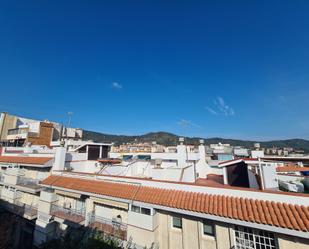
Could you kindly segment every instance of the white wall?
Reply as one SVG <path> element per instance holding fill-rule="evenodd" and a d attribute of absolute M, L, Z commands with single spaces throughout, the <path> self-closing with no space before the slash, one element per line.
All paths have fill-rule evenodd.
<path fill-rule="evenodd" d="M 95 173 L 99 171 L 101 169 L 99 163 L 95 161 L 77 161 L 73 162 L 67 162 L 65 163 L 65 167 L 69 167 L 74 169 L 72 170 L 78 172 L 91 173 Z"/>
<path fill-rule="evenodd" d="M 265 189 L 272 188 L 278 188 L 278 177 L 276 171 L 276 164 L 274 163 L 268 163 L 264 165 L 262 164 L 264 180 L 264 187 Z"/>
<path fill-rule="evenodd" d="M 252 150 L 251 153 L 251 157 L 254 158 L 259 158 L 264 157 L 264 151 L 260 150 Z"/>
<path fill-rule="evenodd" d="M 87 153 L 77 153 L 71 152 L 73 153 L 67 153 L 66 156 L 66 161 L 72 161 L 87 160 Z"/>

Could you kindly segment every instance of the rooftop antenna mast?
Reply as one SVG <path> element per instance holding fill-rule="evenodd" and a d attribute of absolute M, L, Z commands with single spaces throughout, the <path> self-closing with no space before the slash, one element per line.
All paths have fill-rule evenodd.
<path fill-rule="evenodd" d="M 67 113 L 68 117 L 68 122 L 67 127 L 69 128 L 71 126 L 71 122 L 73 114 L 74 113 L 70 111 Z"/>

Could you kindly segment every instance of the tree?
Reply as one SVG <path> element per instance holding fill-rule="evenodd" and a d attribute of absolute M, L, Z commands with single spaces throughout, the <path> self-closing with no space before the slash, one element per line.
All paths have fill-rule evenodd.
<path fill-rule="evenodd" d="M 85 228 L 81 228 L 77 229 L 67 230 L 64 235 L 59 238 L 51 240 L 43 244 L 38 248 L 43 249 L 134 249 L 136 248 L 131 238 L 126 242 L 124 242 L 116 238 L 98 231 Z"/>

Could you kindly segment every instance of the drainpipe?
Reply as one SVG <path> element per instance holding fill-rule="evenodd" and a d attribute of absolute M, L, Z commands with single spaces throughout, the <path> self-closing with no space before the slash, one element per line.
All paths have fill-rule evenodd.
<path fill-rule="evenodd" d="M 259 156 L 258 160 L 259 162 L 259 166 L 261 177 L 261 185 L 263 191 L 265 189 L 264 182 L 264 177 L 263 168 L 261 164 L 261 160 Z"/>

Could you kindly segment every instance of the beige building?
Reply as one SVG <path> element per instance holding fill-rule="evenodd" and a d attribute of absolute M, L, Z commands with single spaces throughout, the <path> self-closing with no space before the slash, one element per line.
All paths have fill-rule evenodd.
<path fill-rule="evenodd" d="M 46 189 L 41 194 L 38 209 L 39 216 L 36 222 L 35 243 L 39 243 L 65 230 L 71 224 L 95 228 L 116 237 L 125 242 L 131 238 L 138 248 L 149 247 L 153 244 L 156 248 L 169 249 L 204 249 L 248 248 L 252 249 L 263 248 L 277 249 L 292 248 L 309 248 L 309 197 L 302 195 L 293 195 L 287 194 L 224 188 L 212 188 L 191 184 L 169 183 L 171 182 L 132 179 L 125 177 L 106 177 L 97 175 L 65 173 L 63 172 L 49 177 L 41 183 Z"/>
<path fill-rule="evenodd" d="M 36 219 L 37 215 L 37 210 L 41 187 L 38 182 L 44 179 L 50 175 L 50 171 L 53 159 L 50 157 L 38 157 L 4 156 L 0 156 L 0 195 L 3 206 L 4 205 L 10 210 L 30 220 Z"/>

